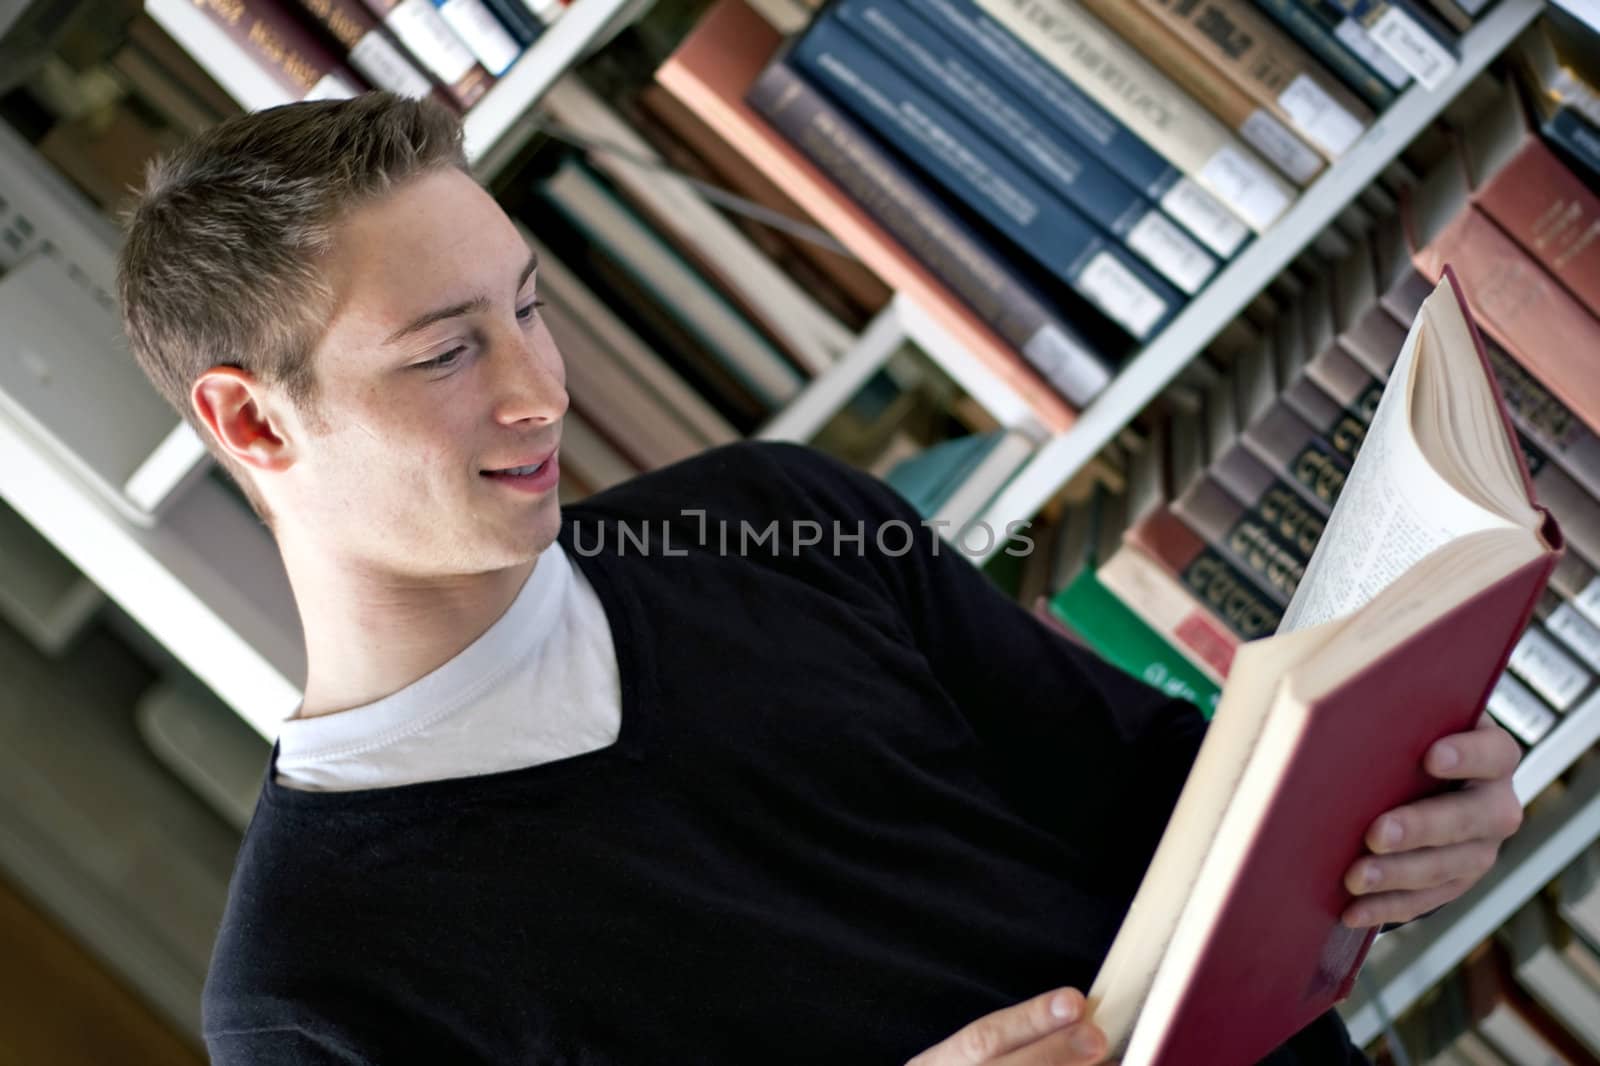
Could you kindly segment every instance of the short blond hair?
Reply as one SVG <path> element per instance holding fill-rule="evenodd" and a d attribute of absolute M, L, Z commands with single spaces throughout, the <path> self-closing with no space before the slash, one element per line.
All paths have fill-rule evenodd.
<path fill-rule="evenodd" d="M 259 517 L 271 528 L 275 520 L 247 472 L 226 455 L 192 409 L 189 395 L 198 376 L 211 367 L 232 365 L 283 391 L 314 427 L 321 424 L 318 386 L 311 352 L 327 328 L 333 295 L 319 265 L 342 218 L 411 178 L 450 166 L 467 172 L 459 119 L 440 104 L 371 91 L 352 99 L 302 102 L 232 117 L 150 165 L 144 186 L 125 217 L 126 240 L 119 256 L 118 289 L 125 331 L 134 355 L 154 386 L 194 429 L 241 488 Z"/>

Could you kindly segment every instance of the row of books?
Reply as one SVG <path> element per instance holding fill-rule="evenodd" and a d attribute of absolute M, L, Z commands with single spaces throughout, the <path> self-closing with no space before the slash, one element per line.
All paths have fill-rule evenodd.
<path fill-rule="evenodd" d="M 1153 337 L 1254 234 L 1265 231 L 1324 168 L 1344 155 L 1412 77 L 1430 81 L 1452 65 L 1453 29 L 1417 4 L 1350 4 L 1216 0 L 1183 5 L 1153 0 L 836 0 L 741 88 L 732 76 L 694 68 L 715 51 L 752 47 L 749 13 L 732 0 L 715 8 L 660 77 L 685 95 L 733 90 L 910 257 L 1000 340 L 1073 407 L 1092 400 L 1126 356 Z M 1439 0 L 1461 29 L 1479 12 Z M 1438 55 L 1426 63 L 1400 40 L 1423 42 Z"/>
<path fill-rule="evenodd" d="M 1433 1066 L 1595 1066 L 1600 1063 L 1600 846 L 1594 844 L 1550 885 L 1516 912 L 1493 937 L 1473 950 L 1462 964 L 1402 1017 L 1376 1057 L 1381 1066 L 1404 1060 Z M 1402 1059 L 1389 1044 L 1396 1039 L 1408 1057 Z"/>
<path fill-rule="evenodd" d="M 1538 497 L 1561 521 L 1570 546 L 1490 702 L 1489 710 L 1529 748 L 1545 739 L 1562 720 L 1600 697 L 1600 441 L 1600 392 L 1582 354 L 1600 345 L 1596 306 L 1578 294 L 1597 278 L 1591 236 L 1600 217 L 1600 195 L 1576 178 L 1527 123 L 1519 94 L 1504 84 L 1484 95 L 1491 103 L 1427 177 L 1401 192 L 1399 210 L 1390 218 L 1342 219 L 1335 259 L 1314 248 L 1179 378 L 1143 432 L 1123 434 L 1125 481 L 1118 492 L 1105 487 L 1069 508 L 1025 594 L 1107 656 L 1149 677 L 1169 678 L 1204 707 L 1211 704 L 1240 643 L 1275 632 L 1348 473 L 1409 324 L 1447 262 L 1457 271 L 1490 342 L 1491 363 L 1517 426 Z M 1116 636 L 1099 634 L 1108 598 L 1152 632 L 1133 654 L 1126 650 L 1128 619 L 1118 619 Z"/>
<path fill-rule="evenodd" d="M 255 110 L 304 99 L 350 97 L 374 87 L 417 98 L 432 96 L 461 113 L 473 106 L 562 12 L 569 0 L 329 0 L 146 0 L 145 9 L 242 107 Z"/>

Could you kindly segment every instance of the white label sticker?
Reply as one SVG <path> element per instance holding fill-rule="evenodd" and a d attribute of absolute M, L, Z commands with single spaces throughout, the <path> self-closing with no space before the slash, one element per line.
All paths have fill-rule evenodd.
<path fill-rule="evenodd" d="M 1565 652 L 1540 629 L 1530 628 L 1517 643 L 1510 658 L 1510 666 L 1526 683 L 1557 711 L 1566 711 L 1588 686 L 1591 676 L 1577 661 Z"/>
<path fill-rule="evenodd" d="M 1198 180 L 1233 210 L 1254 230 L 1261 232 L 1280 216 L 1290 203 L 1290 198 L 1281 183 L 1254 160 L 1229 145 L 1224 145 L 1215 152 L 1198 174 Z"/>
<path fill-rule="evenodd" d="M 1239 132 L 1241 137 L 1294 182 L 1299 185 L 1306 185 L 1323 167 L 1323 159 L 1303 142 L 1297 135 L 1266 110 L 1258 108 L 1240 125 Z"/>
<path fill-rule="evenodd" d="M 1111 371 L 1102 361 L 1075 338 L 1054 324 L 1047 324 L 1036 331 L 1023 347 L 1022 354 L 1056 388 L 1072 403 L 1083 407 L 1110 383 Z"/>
<path fill-rule="evenodd" d="M 1539 742 L 1556 724 L 1557 716 L 1523 685 L 1508 674 L 1501 676 L 1491 693 L 1487 708 L 1492 717 L 1530 748 Z"/>
<path fill-rule="evenodd" d="M 1114 320 L 1122 324 L 1136 338 L 1143 340 L 1167 309 L 1166 302 L 1146 285 L 1110 252 L 1102 251 L 1093 256 L 1078 276 L 1078 284 L 1085 294 Z"/>
<path fill-rule="evenodd" d="M 1314 144 L 1336 158 L 1344 154 L 1366 128 L 1357 116 L 1349 112 L 1309 75 L 1302 73 L 1293 79 L 1279 96 L 1279 105 Z"/>
<path fill-rule="evenodd" d="M 1457 65 L 1453 54 L 1401 9 L 1390 6 L 1369 29 L 1374 41 L 1387 52 L 1422 85 L 1430 89 L 1436 89 Z"/>
<path fill-rule="evenodd" d="M 352 66 L 377 88 L 389 90 L 399 95 L 419 99 L 428 96 L 432 90 L 432 84 L 391 41 L 387 36 L 375 30 L 365 34 L 350 50 L 349 57 Z"/>
<path fill-rule="evenodd" d="M 430 0 L 403 0 L 384 17 L 384 22 L 410 52 L 446 85 L 454 84 L 467 74 L 477 62 L 472 53 L 453 32 Z"/>
<path fill-rule="evenodd" d="M 1187 294 L 1194 295 L 1215 270 L 1215 260 L 1180 228 L 1159 211 L 1151 209 L 1127 233 L 1126 244 Z"/>
<path fill-rule="evenodd" d="M 1545 622 L 1545 627 L 1570 649 L 1576 653 L 1590 669 L 1600 671 L 1600 627 L 1586 618 L 1570 603 L 1562 603 Z"/>
<path fill-rule="evenodd" d="M 1600 626 L 1600 577 L 1596 577 L 1576 596 L 1571 599 L 1573 604 L 1586 618 Z"/>
<path fill-rule="evenodd" d="M 303 98 L 304 100 L 349 99 L 361 93 L 363 89 L 338 70 L 333 70 L 322 76 Z"/>
<path fill-rule="evenodd" d="M 1232 212 L 1213 196 L 1188 178 L 1181 178 L 1161 197 L 1160 207 L 1220 256 L 1227 258 L 1232 256 L 1249 236 L 1249 229 Z"/>
<path fill-rule="evenodd" d="M 1334 35 L 1353 53 L 1392 87 L 1398 90 L 1406 87 L 1412 81 L 1408 72 L 1375 43 L 1365 28 L 1353 17 L 1345 17 L 1334 30 Z"/>
<path fill-rule="evenodd" d="M 521 50 L 516 41 L 480 0 L 444 0 L 437 6 L 446 22 L 490 72 L 497 76 L 505 72 L 517 58 Z"/>

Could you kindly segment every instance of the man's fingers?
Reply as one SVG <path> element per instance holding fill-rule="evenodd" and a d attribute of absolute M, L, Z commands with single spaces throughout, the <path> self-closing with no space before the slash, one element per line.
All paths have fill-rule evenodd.
<path fill-rule="evenodd" d="M 1422 891 L 1402 891 L 1359 898 L 1347 907 L 1342 916 L 1345 926 L 1356 929 L 1410 921 L 1460 897 L 1472 886 L 1470 881 L 1460 880 Z"/>
<path fill-rule="evenodd" d="M 1091 1022 L 1083 1022 L 1045 1036 L 1026 1046 L 991 1061 L 991 1066 L 1096 1066 L 1106 1063 L 1106 1041 L 1102 1031 Z"/>
<path fill-rule="evenodd" d="M 1472 731 L 1442 738 L 1429 749 L 1424 759 L 1424 769 L 1433 776 L 1445 780 L 1489 780 L 1510 776 L 1521 759 L 1521 749 L 1509 733 L 1493 721 L 1480 720 L 1478 727 Z"/>
<path fill-rule="evenodd" d="M 1084 997 L 1076 989 L 1064 988 L 1055 990 L 981 1017 L 911 1060 L 906 1066 L 977 1066 L 994 1062 L 1001 1056 L 1034 1043 L 1044 1037 L 1078 1022 L 1084 1015 Z"/>
<path fill-rule="evenodd" d="M 1509 781 L 1498 781 L 1480 786 L 1473 786 L 1429 798 L 1389 811 L 1377 819 L 1367 834 L 1366 845 L 1375 854 L 1385 854 L 1431 847 L 1442 847 L 1477 840 L 1505 840 L 1519 828 L 1524 813 Z"/>
<path fill-rule="evenodd" d="M 1467 843 L 1435 848 L 1426 848 L 1383 857 L 1369 856 L 1358 861 L 1347 874 L 1344 885 L 1353 895 L 1368 896 L 1380 893 L 1429 889 L 1455 881 L 1466 879 L 1474 882 L 1489 872 L 1497 858 L 1498 844 L 1491 841 L 1472 841 Z"/>

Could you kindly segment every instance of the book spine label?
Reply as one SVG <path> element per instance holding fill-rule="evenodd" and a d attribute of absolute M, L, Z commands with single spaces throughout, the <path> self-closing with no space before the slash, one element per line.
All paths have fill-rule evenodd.
<path fill-rule="evenodd" d="M 1430 90 L 1437 89 L 1454 70 L 1457 64 L 1456 57 L 1447 45 L 1437 39 L 1409 12 L 1399 7 L 1381 3 L 1363 4 L 1373 13 L 1364 23 L 1375 43 L 1422 85 Z"/>
<path fill-rule="evenodd" d="M 1390 105 L 1396 96 L 1395 90 L 1367 66 L 1358 55 L 1312 12 L 1295 0 L 1255 0 L 1257 7 L 1266 12 L 1307 50 L 1357 93 L 1369 107 L 1380 110 Z"/>
<path fill-rule="evenodd" d="M 1536 696 L 1510 674 L 1502 674 L 1493 688 L 1487 706 L 1490 715 L 1516 737 L 1525 746 L 1532 747 L 1542 740 L 1557 723 L 1558 716 Z"/>
<path fill-rule="evenodd" d="M 1564 601 L 1544 620 L 1545 628 L 1580 658 L 1590 671 L 1600 672 L 1600 627 L 1583 616 L 1573 604 Z"/>
<path fill-rule="evenodd" d="M 239 44 L 256 57 L 293 98 L 305 100 L 347 98 L 361 91 L 360 84 L 321 43 L 286 11 L 261 0 L 194 0 L 195 6 L 210 16 Z"/>
<path fill-rule="evenodd" d="M 481 0 L 437 0 L 437 9 L 449 27 L 491 74 L 500 76 L 514 63 L 521 50 L 517 42 Z"/>
<path fill-rule="evenodd" d="M 1508 665 L 1522 680 L 1558 712 L 1565 712 L 1588 687 L 1592 677 L 1579 663 L 1538 627 L 1531 627 L 1522 635 L 1512 652 Z"/>
<path fill-rule="evenodd" d="M 1078 212 L 1050 195 L 1038 181 L 997 152 L 983 150 L 983 139 L 907 77 L 901 76 L 839 22 L 826 17 L 815 23 L 788 57 L 855 115 L 1059 279 L 1068 284 L 1136 339 L 1146 339 L 1175 309 L 1182 298 L 1124 250 L 1107 242 Z"/>
<path fill-rule="evenodd" d="M 1249 238 L 1249 229 L 1222 204 L 1189 178 L 1180 176 L 1159 198 L 1160 207 L 1215 253 L 1224 258 L 1231 257 Z"/>
<path fill-rule="evenodd" d="M 836 5 L 832 14 L 877 50 L 884 60 L 897 64 L 944 105 L 970 118 L 1018 163 L 1026 167 L 1051 190 L 1109 232 L 1122 238 L 1127 246 L 1188 295 L 1197 292 L 1215 269 L 1215 261 L 1200 245 L 1149 205 L 1142 195 L 1069 137 L 1051 133 L 1023 101 L 1014 97 L 985 72 L 966 61 L 960 49 L 911 10 L 893 0 L 856 0 Z"/>
<path fill-rule="evenodd" d="M 382 31 L 376 18 L 355 0 L 298 0 L 301 7 L 347 49 L 350 64 L 375 87 L 413 98 L 426 97 L 433 91 L 432 84 L 395 43 Z"/>
<path fill-rule="evenodd" d="M 1295 194 L 1293 188 L 1246 149 L 1215 118 L 1123 42 L 1079 8 L 1060 0 L 978 0 L 981 7 L 1040 53 L 1143 140 L 1197 180 L 1259 233 L 1287 209 Z"/>
<path fill-rule="evenodd" d="M 1600 133 L 1572 107 L 1560 107 L 1541 127 L 1541 133 L 1549 141 L 1563 151 L 1576 166 L 1586 172 L 1592 185 L 1600 181 Z"/>
<path fill-rule="evenodd" d="M 1138 0 L 1149 16 L 1159 19 L 1230 80 L 1293 124 L 1297 131 L 1330 158 L 1338 158 L 1352 145 L 1370 120 L 1370 113 L 1341 89 L 1319 79 L 1313 61 L 1243 0 Z"/>
<path fill-rule="evenodd" d="M 1311 439 L 1299 450 L 1289 467 L 1292 483 L 1302 489 L 1302 496 L 1313 501 L 1316 506 L 1329 512 L 1341 492 L 1348 473 L 1348 466 L 1320 439 Z"/>
<path fill-rule="evenodd" d="M 369 5 L 410 54 L 443 84 L 451 89 L 452 94 L 463 107 L 469 107 L 486 92 L 491 79 L 487 71 L 480 66 L 471 52 L 449 27 L 431 0 L 403 0 L 392 5 L 386 0 L 367 0 Z"/>
<path fill-rule="evenodd" d="M 1393 89 L 1397 91 L 1406 88 L 1412 81 L 1410 74 L 1386 51 L 1379 47 L 1365 27 L 1353 17 L 1342 16 L 1334 26 L 1331 32 L 1359 59 Z"/>
<path fill-rule="evenodd" d="M 1573 597 L 1571 601 L 1578 611 L 1591 622 L 1600 625 L 1600 576 L 1590 581 Z"/>
<path fill-rule="evenodd" d="M 1238 127 L 1240 137 L 1296 184 L 1305 185 L 1319 173 L 1323 166 L 1323 160 L 1285 125 L 1265 109 L 1257 108 L 1248 115 Z"/>
<path fill-rule="evenodd" d="M 1253 512 L 1246 512 L 1227 531 L 1223 542 L 1230 556 L 1239 562 L 1258 584 L 1271 594 L 1281 607 L 1287 606 L 1304 574 L 1304 562 L 1281 544 L 1272 527 Z"/>
<path fill-rule="evenodd" d="M 1307 506 L 1295 491 L 1279 479 L 1275 479 L 1268 488 L 1253 505 L 1253 509 L 1263 520 L 1279 542 L 1288 548 L 1302 565 L 1308 562 L 1325 527 L 1325 519 Z"/>
<path fill-rule="evenodd" d="M 1123 546 L 1102 564 L 1096 574 L 1103 585 L 1176 649 L 1210 677 L 1219 682 L 1227 677 L 1239 639 L 1171 573 L 1153 558 L 1130 546 Z"/>
<path fill-rule="evenodd" d="M 1267 601 L 1251 580 L 1208 545 L 1181 573 L 1180 579 L 1185 587 L 1229 628 L 1243 640 L 1253 640 L 1272 635 L 1282 621 L 1282 612 L 1277 606 Z"/>
<path fill-rule="evenodd" d="M 1108 383 L 1111 375 L 1103 360 L 1069 326 L 1058 320 L 1024 283 L 894 159 L 784 63 L 771 63 L 750 90 L 748 102 L 937 276 L 1072 403 L 1085 404 Z"/>

